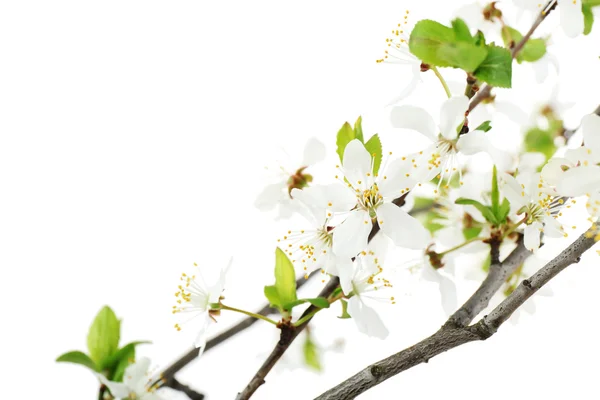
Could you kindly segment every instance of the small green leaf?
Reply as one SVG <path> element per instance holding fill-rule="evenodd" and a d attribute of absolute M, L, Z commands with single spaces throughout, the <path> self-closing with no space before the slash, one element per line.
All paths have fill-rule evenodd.
<path fill-rule="evenodd" d="M 516 59 L 518 63 L 522 63 L 523 61 L 530 62 L 535 62 L 544 56 L 546 52 L 546 42 L 542 39 L 529 39 L 517 54 Z M 504 26 L 502 29 L 502 38 L 505 46 L 512 49 L 515 45 L 521 41 L 523 37 L 521 33 L 517 30 L 508 26 Z"/>
<path fill-rule="evenodd" d="M 492 129 L 491 122 L 492 121 L 485 121 L 479 125 L 475 130 L 478 130 L 486 132 L 490 131 Z"/>
<path fill-rule="evenodd" d="M 412 54 L 413 54 L 425 63 L 441 67 L 450 67 L 459 68 L 472 73 L 483 61 L 486 57 L 487 53 L 486 47 L 475 45 L 474 40 L 467 40 L 462 24 L 457 21 L 454 28 L 447 27 L 435 21 L 429 20 L 421 20 L 413 28 L 409 41 L 409 48 Z M 460 34 L 457 38 L 457 30 Z"/>
<path fill-rule="evenodd" d="M 438 222 L 440 219 L 444 219 L 444 217 L 434 210 L 422 215 L 417 216 L 417 218 L 423 225 L 432 234 L 441 229 L 446 227 Z"/>
<path fill-rule="evenodd" d="M 582 4 L 582 10 L 584 17 L 584 32 L 583 30 L 584 35 L 589 35 L 587 34 L 591 33 L 594 21 L 594 15 L 590 5 L 586 4 Z"/>
<path fill-rule="evenodd" d="M 477 32 L 474 38 L 474 42 L 476 46 L 480 47 L 484 47 L 486 44 L 486 40 L 484 35 L 482 31 L 477 31 Z"/>
<path fill-rule="evenodd" d="M 486 206 L 475 200 L 463 198 L 460 198 L 455 201 L 456 204 L 465 205 L 472 205 L 480 211 L 483 216 L 486 220 L 494 225 L 499 225 L 494 214 L 491 210 L 490 207 Z"/>
<path fill-rule="evenodd" d="M 341 299 L 340 302 L 341 302 L 342 310 L 342 315 L 337 318 L 343 319 L 347 319 L 352 318 L 348 313 L 347 310 L 348 304 L 346 300 Z"/>
<path fill-rule="evenodd" d="M 507 198 L 504 198 L 502 203 L 500 206 L 497 216 L 497 218 L 500 224 L 502 224 L 506 223 L 507 217 L 510 211 L 510 203 Z"/>
<path fill-rule="evenodd" d="M 360 141 L 364 143 L 364 139 L 362 127 L 362 118 L 360 115 L 355 122 L 353 132 L 354 130 L 354 137 Z"/>
<path fill-rule="evenodd" d="M 364 144 L 366 149 L 371 155 L 373 159 L 373 173 L 376 174 L 378 173 L 382 160 L 382 145 L 379 136 L 375 134 Z"/>
<path fill-rule="evenodd" d="M 120 337 L 120 322 L 110 307 L 105 306 L 98 313 L 90 328 L 87 339 L 88 350 L 91 358 L 97 365 L 101 364 L 103 360 L 109 357 L 117 351 Z"/>
<path fill-rule="evenodd" d="M 340 158 L 340 161 L 344 162 L 343 161 L 344 150 L 349 142 L 356 138 L 355 134 L 353 129 L 347 121 L 338 132 L 336 141 L 337 147 L 337 152 Z"/>
<path fill-rule="evenodd" d="M 319 359 L 318 348 L 314 342 L 312 341 L 311 337 L 308 333 L 304 342 L 303 348 L 304 358 L 307 365 L 317 371 L 321 371 L 322 367 Z"/>
<path fill-rule="evenodd" d="M 275 287 L 280 304 L 286 305 L 292 303 L 297 300 L 295 271 L 292 263 L 284 252 L 280 248 L 276 248 L 275 279 Z"/>
<path fill-rule="evenodd" d="M 415 197 L 414 200 L 412 211 L 413 212 L 416 210 L 422 210 L 432 208 L 435 202 L 434 199 L 422 197 Z"/>
<path fill-rule="evenodd" d="M 152 342 L 146 341 L 136 341 L 127 344 L 121 348 L 111 356 L 104 360 L 103 361 L 100 369 L 107 369 L 112 370 L 121 359 L 127 355 L 131 353 L 131 349 L 136 347 L 137 345 L 144 344 L 148 344 Z"/>
<path fill-rule="evenodd" d="M 595 6 L 600 6 L 600 0 L 583 0 L 583 2 L 582 2 L 584 6 L 594 7 Z"/>
<path fill-rule="evenodd" d="M 135 345 L 131 346 L 128 345 L 122 349 L 123 351 L 121 355 L 114 368 L 112 375 L 111 380 L 117 382 L 122 382 L 123 380 L 126 368 L 134 362 L 136 354 Z"/>
<path fill-rule="evenodd" d="M 317 307 L 322 308 L 329 308 L 330 304 L 328 300 L 326 298 L 320 297 L 316 297 L 318 298 L 303 299 L 306 301 Z"/>
<path fill-rule="evenodd" d="M 474 43 L 474 40 L 466 23 L 462 19 L 458 18 L 451 22 L 452 26 L 456 39 L 456 40 L 469 43 Z"/>
<path fill-rule="evenodd" d="M 86 354 L 80 351 L 72 351 L 63 354 L 56 359 L 56 362 L 64 362 L 77 364 L 82 365 L 94 371 L 98 371 L 97 367 L 93 360 Z"/>
<path fill-rule="evenodd" d="M 277 289 L 274 285 L 269 285 L 271 286 L 265 286 L 264 289 L 264 293 L 271 306 L 279 309 L 283 308 L 283 305 L 279 297 L 279 295 Z"/>
<path fill-rule="evenodd" d="M 554 142 L 554 132 L 550 130 L 545 130 L 538 128 L 532 128 L 525 133 L 524 145 L 527 152 L 538 152 L 543 153 L 548 160 L 553 156 L 557 149 L 557 148 Z"/>
<path fill-rule="evenodd" d="M 492 181 L 491 202 L 492 200 L 491 209 L 493 214 L 497 217 L 500 206 L 500 194 L 498 184 L 497 173 L 497 169 L 495 165 L 494 164 L 493 171 Z"/>
<path fill-rule="evenodd" d="M 464 228 L 463 231 L 463 235 L 465 239 L 466 240 L 470 240 L 475 238 L 478 237 L 482 230 L 482 228 L 480 227 L 472 227 L 468 228 Z"/>
<path fill-rule="evenodd" d="M 473 73 L 476 78 L 489 84 L 495 86 L 502 88 L 511 88 L 512 68 L 512 59 L 510 51 L 504 48 L 492 44 L 492 45 L 487 46 L 488 51 L 485 59 Z"/>

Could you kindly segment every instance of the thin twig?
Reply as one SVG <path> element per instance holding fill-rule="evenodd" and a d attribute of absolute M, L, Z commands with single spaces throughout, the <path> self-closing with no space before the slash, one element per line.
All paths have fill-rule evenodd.
<path fill-rule="evenodd" d="M 547 4 L 541 11 L 529 30 L 517 44 L 512 48 L 511 55 L 513 59 L 516 58 L 517 54 L 521 51 L 534 32 L 538 27 L 555 8 L 557 4 L 557 0 L 550 0 Z M 471 99 L 468 110 L 469 113 L 479 104 L 484 100 L 491 97 L 491 91 L 494 86 L 487 84 Z"/>
<path fill-rule="evenodd" d="M 280 339 L 269 356 L 243 391 L 238 394 L 236 400 L 248 400 L 260 386 L 265 383 L 264 379 L 277 362 L 289 347 L 298 334 L 306 327 L 312 318 L 312 317 L 301 325 L 293 329 L 283 325 Z M 328 297 L 339 285 L 339 278 L 336 277 L 331 279 L 319 295 L 319 297 Z M 373 226 L 368 238 L 369 243 L 379 231 L 380 228 L 376 222 Z M 392 202 L 399 207 L 404 205 L 407 194 L 406 193 Z M 318 308 L 312 305 L 303 313 L 301 318 L 305 317 Z"/>
<path fill-rule="evenodd" d="M 431 336 L 416 344 L 402 351 L 369 366 L 360 372 L 319 396 L 315 400 L 350 400 L 371 388 L 396 375 L 421 363 L 427 362 L 433 357 L 451 349 L 473 341 L 485 340 L 494 334 L 501 325 L 530 297 L 560 272 L 570 265 L 578 262 L 581 256 L 595 244 L 599 229 L 595 225 L 582 235 L 555 258 L 538 271 L 531 278 L 522 281 L 518 287 L 488 315 L 472 326 L 457 328 L 445 325 L 438 331 Z"/>
<path fill-rule="evenodd" d="M 173 378 L 171 382 L 171 388 L 182 392 L 188 396 L 190 400 L 202 400 L 206 397 L 204 395 L 195 391 L 188 386 L 179 382 L 179 381 L 174 378 Z"/>

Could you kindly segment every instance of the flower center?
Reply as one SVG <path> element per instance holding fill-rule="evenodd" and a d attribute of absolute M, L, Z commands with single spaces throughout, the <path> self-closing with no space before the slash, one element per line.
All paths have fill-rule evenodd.
<path fill-rule="evenodd" d="M 310 182 L 312 182 L 313 178 L 311 174 L 307 174 L 303 171 L 307 168 L 306 166 L 298 169 L 294 174 L 289 177 L 287 182 L 288 188 L 288 193 L 291 198 L 291 193 L 294 188 L 298 189 L 302 189 L 308 186 Z"/>
<path fill-rule="evenodd" d="M 379 192 L 378 188 L 376 184 L 374 184 L 368 189 L 361 192 L 359 191 L 357 194 L 359 205 L 362 209 L 368 212 L 371 218 L 376 218 L 376 214 L 375 210 L 383 203 L 383 196 Z"/>

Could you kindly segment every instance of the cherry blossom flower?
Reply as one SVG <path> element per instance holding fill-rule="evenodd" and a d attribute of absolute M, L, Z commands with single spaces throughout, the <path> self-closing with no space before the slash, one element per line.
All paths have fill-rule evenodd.
<path fill-rule="evenodd" d="M 191 319 L 200 319 L 198 333 L 195 342 L 195 346 L 203 351 L 206 343 L 207 332 L 211 323 L 216 322 L 215 316 L 219 314 L 221 296 L 224 289 L 226 274 L 232 262 L 231 258 L 227 267 L 219 271 L 219 276 L 214 283 L 208 285 L 205 281 L 199 268 L 197 274 L 191 275 L 183 273 L 180 279 L 182 283 L 178 287 L 178 291 L 175 293 L 177 305 L 173 306 L 172 314 L 191 313 L 195 314 Z M 182 325 L 178 323 L 174 326 L 179 332 L 182 328 Z M 197 268 L 197 264 L 193 264 Z M 184 322 L 190 322 L 190 320 Z"/>
<path fill-rule="evenodd" d="M 397 28 L 392 31 L 392 36 L 386 39 L 387 48 L 383 58 L 376 60 L 379 63 L 386 63 L 400 65 L 406 65 L 410 67 L 410 78 L 409 82 L 399 95 L 392 100 L 389 104 L 394 104 L 409 96 L 417 88 L 418 84 L 422 81 L 421 76 L 421 66 L 422 62 L 410 52 L 408 44 L 410 33 L 406 32 L 407 28 L 409 11 L 407 10 L 405 14 L 403 22 L 398 24 Z"/>
<path fill-rule="evenodd" d="M 523 221 L 525 225 L 524 232 L 524 244 L 527 249 L 531 251 L 537 251 L 540 245 L 540 237 L 541 232 L 550 237 L 559 237 L 568 236 L 563 227 L 557 219 L 561 214 L 561 210 L 565 204 L 567 200 L 563 197 L 551 194 L 553 190 L 547 186 L 541 178 L 539 173 L 529 175 L 521 173 L 516 179 L 508 174 L 504 174 L 502 178 L 503 182 L 503 193 L 509 200 L 511 204 L 511 208 L 519 214 L 525 214 Z"/>
<path fill-rule="evenodd" d="M 355 322 L 359 331 L 368 335 L 383 339 L 387 337 L 389 333 L 383 322 L 373 307 L 369 305 L 373 300 L 377 301 L 390 303 L 394 304 L 396 299 L 392 296 L 384 297 L 387 288 L 391 288 L 391 283 L 382 277 L 383 269 L 373 251 L 364 251 L 352 261 L 348 259 L 344 262 L 340 262 L 339 267 L 340 284 L 345 296 L 349 297 L 347 311 Z"/>
<path fill-rule="evenodd" d="M 409 192 L 416 183 L 411 177 L 412 166 L 404 160 L 398 158 L 381 169 L 385 171 L 376 175 L 373 171 L 373 162 L 371 156 L 360 141 L 355 139 L 346 146 L 343 157 L 342 170 L 346 179 L 346 190 L 343 194 L 339 193 L 341 199 L 342 195 L 347 199 L 340 202 L 347 203 L 351 201 L 353 205 L 352 210 L 343 222 L 334 229 L 332 246 L 334 253 L 338 256 L 352 257 L 367 248 L 367 240 L 373 225 L 373 220 L 377 221 L 383 233 L 390 237 L 397 246 L 415 249 L 423 249 L 427 244 L 430 237 L 429 233 L 420 222 L 395 205 L 392 201 L 400 196 Z"/>
<path fill-rule="evenodd" d="M 314 178 L 305 171 L 310 167 L 324 160 L 326 151 L 322 142 L 315 138 L 311 138 L 306 144 L 304 151 L 302 162 L 295 165 L 290 169 L 279 166 L 275 178 L 277 182 L 267 185 L 258 196 L 255 202 L 255 206 L 261 211 L 266 212 L 278 208 L 278 218 L 289 218 L 296 210 L 291 193 L 294 188 L 302 189 L 310 184 Z M 291 164 L 286 161 L 286 165 Z"/>
<path fill-rule="evenodd" d="M 161 400 L 161 397 L 154 393 L 156 389 L 151 386 L 151 377 L 148 371 L 151 361 L 147 358 L 142 358 L 135 363 L 128 366 L 125 370 L 122 383 L 110 381 L 102 374 L 97 374 L 102 384 L 108 387 L 112 396 L 119 399 Z"/>
<path fill-rule="evenodd" d="M 391 112 L 391 122 L 393 127 L 415 130 L 423 135 L 431 141 L 431 145 L 418 154 L 414 156 L 415 160 L 413 164 L 416 170 L 415 179 L 428 181 L 439 175 L 440 183 L 444 180 L 450 181 L 455 173 L 461 174 L 458 156 L 460 152 L 465 155 L 471 155 L 481 152 L 488 152 L 495 164 L 504 164 L 505 154 L 493 146 L 489 141 L 484 131 L 476 130 L 460 135 L 458 129 L 465 119 L 465 113 L 468 107 L 469 99 L 465 96 L 455 96 L 445 101 L 441 108 L 440 115 L 439 132 L 432 116 L 422 108 L 407 105 L 394 107 Z"/>

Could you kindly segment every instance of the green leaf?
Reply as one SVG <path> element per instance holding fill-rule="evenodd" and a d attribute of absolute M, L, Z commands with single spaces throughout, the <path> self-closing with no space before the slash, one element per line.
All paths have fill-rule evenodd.
<path fill-rule="evenodd" d="M 497 173 L 497 169 L 494 164 L 493 170 L 492 183 L 491 200 L 492 202 L 491 207 L 492 213 L 496 216 L 496 220 L 498 220 L 497 215 L 498 217 L 498 213 L 500 206 L 500 194 L 498 184 Z"/>
<path fill-rule="evenodd" d="M 500 206 L 497 216 L 498 221 L 502 224 L 506 223 L 507 217 L 510 211 L 510 203 L 507 198 L 504 198 L 502 203 Z"/>
<path fill-rule="evenodd" d="M 473 73 L 476 78 L 491 85 L 502 88 L 511 88 L 512 68 L 512 60 L 510 51 L 501 47 L 493 45 L 487 46 L 488 51 L 485 59 Z"/>
<path fill-rule="evenodd" d="M 265 286 L 264 289 L 264 293 L 271 306 L 281 309 L 283 308 L 283 305 L 279 297 L 279 295 L 277 289 L 274 285 L 269 285 L 271 286 Z"/>
<path fill-rule="evenodd" d="M 467 25 L 463 19 L 457 18 L 451 22 L 452 26 L 455 36 L 456 40 L 469 43 L 474 43 L 474 40 Z"/>
<path fill-rule="evenodd" d="M 286 304 L 282 307 L 287 310 L 290 310 L 298 305 L 300 305 L 308 302 L 309 303 L 317 307 L 322 308 L 329 308 L 330 304 L 328 300 L 323 297 L 319 297 L 317 298 L 299 299 L 291 303 Z"/>
<path fill-rule="evenodd" d="M 429 20 L 421 20 L 413 28 L 409 41 L 409 48 L 412 54 L 413 54 L 425 63 L 441 67 L 450 67 L 459 68 L 472 73 L 483 61 L 486 57 L 487 53 L 486 47 L 476 45 L 472 37 L 469 41 L 464 33 L 464 28 L 460 22 L 456 21 L 453 28 L 447 27 L 435 21 Z"/>
<path fill-rule="evenodd" d="M 474 38 L 474 42 L 476 46 L 481 47 L 485 46 L 486 44 L 485 36 L 484 35 L 482 31 L 477 31 L 477 32 Z"/>
<path fill-rule="evenodd" d="M 422 197 L 415 197 L 414 200 L 412 211 L 425 209 L 432 208 L 435 202 L 434 199 Z"/>
<path fill-rule="evenodd" d="M 354 137 L 360 141 L 364 143 L 364 139 L 362 127 L 362 118 L 360 115 L 355 122 L 353 132 L 354 130 Z"/>
<path fill-rule="evenodd" d="M 308 366 L 318 371 L 322 371 L 322 367 L 319 359 L 318 348 L 314 342 L 312 341 L 311 336 L 307 334 L 303 347 L 304 360 Z"/>
<path fill-rule="evenodd" d="M 429 230 L 432 234 L 446 226 L 443 225 L 436 221 L 445 218 L 434 210 L 435 211 L 431 211 L 424 215 L 419 215 L 417 218 L 423 225 L 427 230 Z"/>
<path fill-rule="evenodd" d="M 108 358 L 117 351 L 120 337 L 120 322 L 110 307 L 104 306 L 97 315 L 90 328 L 87 339 L 88 350 L 91 358 L 96 364 L 100 365 L 104 359 Z"/>
<path fill-rule="evenodd" d="M 111 380 L 117 382 L 122 382 L 125 372 L 126 368 L 134 362 L 136 354 L 135 345 L 131 346 L 127 345 L 129 346 L 124 347 L 120 357 L 115 366 L 114 370 L 112 374 Z"/>
<path fill-rule="evenodd" d="M 103 361 L 100 369 L 107 369 L 112 370 L 120 360 L 128 354 L 130 354 L 132 348 L 134 348 L 138 345 L 143 344 L 148 344 L 152 342 L 146 341 L 135 341 L 128 344 L 122 347 L 116 352 L 111 356 L 104 360 Z"/>
<path fill-rule="evenodd" d="M 582 5 L 583 3 L 583 6 L 593 7 L 596 6 L 600 6 L 600 0 L 583 0 Z"/>
<path fill-rule="evenodd" d="M 343 161 L 344 150 L 349 142 L 356 138 L 355 134 L 353 129 L 347 121 L 338 132 L 336 141 L 337 147 L 337 152 L 340 158 L 340 161 L 344 162 Z"/>
<path fill-rule="evenodd" d="M 480 227 L 472 227 L 468 228 L 464 228 L 463 231 L 463 235 L 465 239 L 466 240 L 470 240 L 474 238 L 478 237 L 482 230 L 482 228 Z"/>
<path fill-rule="evenodd" d="M 347 319 L 352 318 L 348 313 L 347 310 L 348 304 L 346 300 L 341 299 L 340 301 L 342 306 L 342 315 L 337 318 L 343 319 Z"/>
<path fill-rule="evenodd" d="M 526 132 L 524 142 L 526 152 L 538 152 L 543 153 L 548 160 L 553 156 L 557 149 L 557 148 L 554 142 L 554 132 L 550 130 L 545 130 L 538 128 L 532 128 Z"/>
<path fill-rule="evenodd" d="M 93 371 L 97 371 L 99 370 L 96 365 L 94 361 L 86 354 L 80 351 L 72 351 L 63 354 L 56 359 L 56 362 L 64 362 L 77 364 L 85 366 Z"/>
<path fill-rule="evenodd" d="M 483 216 L 486 220 L 494 225 L 498 225 L 496 218 L 490 207 L 486 206 L 475 200 L 463 198 L 460 198 L 455 201 L 456 204 L 465 205 L 472 205 L 480 211 Z"/>
<path fill-rule="evenodd" d="M 582 10 L 584 18 L 584 32 L 583 30 L 584 35 L 589 35 L 587 34 L 591 33 L 594 21 L 594 15 L 590 5 L 586 4 L 582 4 Z"/>
<path fill-rule="evenodd" d="M 376 174 L 378 173 L 382 160 L 382 145 L 379 136 L 375 134 L 364 144 L 366 149 L 372 157 L 374 162 L 373 167 L 373 173 Z"/>
<path fill-rule="evenodd" d="M 292 263 L 284 252 L 280 248 L 276 248 L 275 279 L 275 287 L 280 302 L 284 305 L 289 304 L 297 300 L 295 271 Z"/>
<path fill-rule="evenodd" d="M 491 254 L 488 254 L 486 259 L 484 261 L 482 265 L 482 270 L 487 273 L 488 273 L 491 265 Z"/>
<path fill-rule="evenodd" d="M 492 121 L 485 121 L 479 125 L 475 130 L 478 130 L 486 132 L 490 131 L 492 129 L 491 122 Z"/>
<path fill-rule="evenodd" d="M 546 42 L 542 39 L 529 39 L 517 54 L 516 59 L 518 63 L 522 63 L 523 61 L 530 62 L 535 62 L 544 56 L 546 52 Z M 506 47 L 511 48 L 521 41 L 523 37 L 521 33 L 517 30 L 508 26 L 504 26 L 502 29 L 502 38 Z"/>

